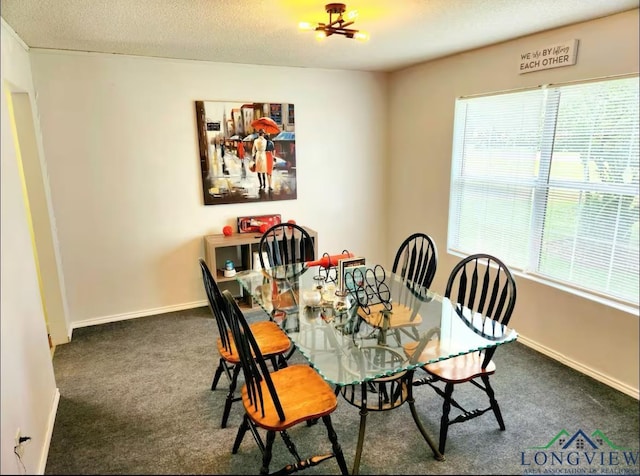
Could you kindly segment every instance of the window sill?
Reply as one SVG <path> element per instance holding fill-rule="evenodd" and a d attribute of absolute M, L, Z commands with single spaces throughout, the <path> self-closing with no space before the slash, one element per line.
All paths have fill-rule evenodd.
<path fill-rule="evenodd" d="M 575 295 L 579 297 L 593 301 L 598 303 L 638 317 L 639 315 L 639 307 L 629 303 L 626 303 L 609 298 L 580 289 L 569 286 L 531 274 L 521 271 L 512 269 L 512 273 L 517 276 Z"/>
<path fill-rule="evenodd" d="M 639 318 L 639 314 L 640 310 L 638 305 L 617 300 L 593 293 L 586 290 L 573 287 L 517 269 L 509 267 L 510 271 L 516 276 L 575 295 L 577 296 L 632 315 Z M 447 251 L 449 254 L 463 258 L 468 255 L 449 249 Z"/>

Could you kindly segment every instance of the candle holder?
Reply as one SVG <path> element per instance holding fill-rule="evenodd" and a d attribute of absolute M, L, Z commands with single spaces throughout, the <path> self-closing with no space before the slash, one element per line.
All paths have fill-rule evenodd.
<path fill-rule="evenodd" d="M 315 290 L 320 293 L 321 297 L 323 293 L 324 293 L 326 280 L 325 276 L 321 275 L 317 275 L 313 277 L 314 286 L 314 290 Z"/>

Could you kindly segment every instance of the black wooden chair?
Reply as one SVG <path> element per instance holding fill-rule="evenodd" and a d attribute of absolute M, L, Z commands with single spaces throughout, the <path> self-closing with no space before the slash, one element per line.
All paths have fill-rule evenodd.
<path fill-rule="evenodd" d="M 345 459 L 332 424 L 330 415 L 337 409 L 337 398 L 329 384 L 310 366 L 302 364 L 291 365 L 273 373 L 269 372 L 258 342 L 240 309 L 230 293 L 224 290 L 232 334 L 236 343 L 245 380 L 241 393 L 245 414 L 234 443 L 232 453 L 237 454 L 246 431 L 250 431 L 263 455 L 260 474 L 268 474 L 276 432 L 280 434 L 286 446 L 295 459 L 294 463 L 287 465 L 277 473 L 288 474 L 317 465 L 335 456 L 342 474 L 348 474 Z M 296 447 L 287 430 L 301 423 L 314 421 L 321 418 L 326 427 L 332 448 L 332 452 L 301 459 Z M 258 432 L 259 428 L 266 430 L 266 446 Z"/>
<path fill-rule="evenodd" d="M 262 236 L 259 243 L 259 254 L 262 268 L 267 274 L 279 278 L 285 278 L 295 276 L 302 273 L 306 269 L 303 262 L 315 260 L 315 245 L 310 235 L 302 226 L 292 223 L 279 223 L 268 229 Z M 274 267 L 280 267 L 276 276 Z"/>
<path fill-rule="evenodd" d="M 302 226 L 288 222 L 274 225 L 264 232 L 258 245 L 260 261 L 264 273 L 268 276 L 279 279 L 285 279 L 294 277 L 303 273 L 308 269 L 304 262 L 315 260 L 315 244 L 310 234 Z M 296 352 L 293 346 L 285 358 L 289 360 Z M 274 306 L 273 313 L 277 310 Z"/>
<path fill-rule="evenodd" d="M 421 286 L 429 288 L 435 276 L 437 265 L 437 249 L 432 238 L 426 234 L 422 233 L 414 233 L 405 239 L 398 249 L 394 261 L 392 268 L 392 272 L 401 276 L 406 284 L 410 286 Z"/>
<path fill-rule="evenodd" d="M 492 409 L 501 431 L 506 429 L 500 409 L 489 380 L 496 370 L 495 362 L 491 361 L 497 347 L 493 348 L 452 358 L 422 367 L 427 373 L 428 377 L 412 382 L 414 386 L 428 384 L 444 399 L 440 426 L 439 451 L 444 454 L 448 430 L 449 426 L 473 419 Z M 511 272 L 499 259 L 487 254 L 474 254 L 463 259 L 453 268 L 448 279 L 445 292 L 446 297 L 470 310 L 472 315 L 476 313 L 505 325 L 510 321 L 516 299 L 516 284 Z M 489 407 L 468 411 L 452 398 L 455 385 L 468 382 L 485 392 L 489 400 Z M 469 325 L 468 315 L 461 312 L 458 316 Z M 451 406 L 457 409 L 456 416 L 450 416 Z"/>
<path fill-rule="evenodd" d="M 405 239 L 397 250 L 392 268 L 392 272 L 401 278 L 399 281 L 392 281 L 391 286 L 402 288 L 393 290 L 395 296 L 394 311 L 394 319 L 385 327 L 384 332 L 390 331 L 394 333 L 399 344 L 400 342 L 400 332 L 408 333 L 418 341 L 419 335 L 416 330 L 416 326 L 421 322 L 421 318 L 410 311 L 417 298 L 424 301 L 430 299 L 428 292 L 435 275 L 437 266 L 437 249 L 431 237 L 423 233 L 414 233 Z M 384 305 L 382 298 L 377 306 L 363 306 L 361 301 L 359 314 L 362 319 L 370 324 L 375 325 L 376 313 L 367 311 L 378 311 L 385 307 L 391 311 L 391 303 Z"/>
<path fill-rule="evenodd" d="M 238 377 L 241 369 L 239 356 L 228 326 L 228 317 L 226 313 L 226 302 L 205 261 L 201 257 L 199 261 L 202 273 L 203 282 L 207 295 L 210 309 L 216 321 L 219 333 L 217 341 L 217 347 L 220 357 L 218 366 L 214 375 L 211 390 L 215 390 L 223 371 L 229 380 L 229 388 L 221 423 L 222 428 L 226 427 L 232 403 L 241 399 L 235 393 Z M 271 321 L 259 321 L 252 324 L 252 330 L 264 356 L 270 360 L 275 369 L 287 365 L 284 355 L 292 348 L 290 340 L 277 324 Z"/>

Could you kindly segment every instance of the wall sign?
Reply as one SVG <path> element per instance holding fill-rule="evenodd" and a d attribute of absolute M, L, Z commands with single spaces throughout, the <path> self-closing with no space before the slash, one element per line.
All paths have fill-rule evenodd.
<path fill-rule="evenodd" d="M 578 40 L 574 39 L 560 44 L 556 44 L 533 50 L 521 53 L 519 60 L 519 74 L 523 74 L 536 71 L 572 65 L 576 64 L 577 58 Z"/>

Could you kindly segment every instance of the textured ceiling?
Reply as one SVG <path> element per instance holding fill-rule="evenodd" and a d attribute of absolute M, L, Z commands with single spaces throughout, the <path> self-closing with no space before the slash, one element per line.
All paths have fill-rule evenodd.
<path fill-rule="evenodd" d="M 302 0 L 0 0 L 0 14 L 29 47 L 238 63 L 375 71 L 392 71 L 409 65 L 562 26 L 637 8 L 640 0 L 357 0 L 346 3 L 348 10 L 357 9 L 360 16 L 353 27 L 368 31 L 371 38 L 365 43 L 339 36 L 332 36 L 319 43 L 312 32 L 299 31 L 299 21 L 328 22 L 324 1 Z"/>

